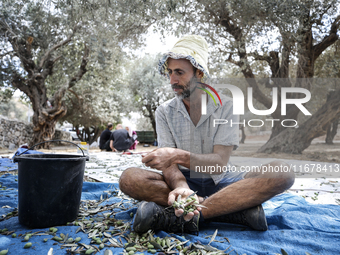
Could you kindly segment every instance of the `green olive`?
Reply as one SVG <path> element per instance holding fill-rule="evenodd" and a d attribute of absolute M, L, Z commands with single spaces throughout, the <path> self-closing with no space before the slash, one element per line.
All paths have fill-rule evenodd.
<path fill-rule="evenodd" d="M 25 250 L 27 248 L 29 248 L 33 245 L 31 244 L 33 243 L 29 242 L 24 245 Z"/>

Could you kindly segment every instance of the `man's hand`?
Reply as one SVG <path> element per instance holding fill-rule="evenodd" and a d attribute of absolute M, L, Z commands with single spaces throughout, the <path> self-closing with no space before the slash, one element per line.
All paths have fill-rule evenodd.
<path fill-rule="evenodd" d="M 158 148 L 143 156 L 142 162 L 145 163 L 146 166 L 154 168 L 159 170 L 163 170 L 169 167 L 173 164 L 174 164 L 177 156 L 176 150 L 178 150 L 175 148 Z"/>
<path fill-rule="evenodd" d="M 194 193 L 195 192 L 190 189 L 186 188 L 179 187 L 181 188 L 177 188 L 170 192 L 168 198 L 168 204 L 171 205 L 173 204 L 176 199 L 177 201 L 178 196 L 181 195 L 181 200 L 186 200 L 187 197 Z M 202 209 L 199 207 L 197 207 L 197 209 L 193 211 L 195 212 L 190 212 L 186 215 L 184 215 L 184 220 L 187 221 L 191 220 L 194 216 L 195 215 L 199 214 L 199 211 Z M 184 213 L 184 210 L 182 209 L 175 209 L 175 214 L 178 218 L 179 217 Z M 197 196 L 195 193 L 194 197 L 195 197 L 197 201 L 199 201 Z"/>
<path fill-rule="evenodd" d="M 113 147 L 113 140 L 110 140 L 110 147 L 113 153 L 114 152 L 117 150 Z"/>

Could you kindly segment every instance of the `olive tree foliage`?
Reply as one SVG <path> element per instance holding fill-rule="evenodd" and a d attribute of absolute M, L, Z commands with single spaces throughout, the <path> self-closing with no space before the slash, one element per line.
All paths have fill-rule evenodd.
<path fill-rule="evenodd" d="M 110 61 L 93 63 L 87 67 L 88 71 L 78 83 L 78 85 L 69 89 L 64 99 L 65 104 L 68 110 L 66 114 L 58 121 L 61 123 L 65 121 L 72 124 L 77 133 L 80 140 L 85 141 L 91 144 L 95 141 L 109 122 L 116 123 L 120 123 L 120 114 L 125 111 L 126 103 L 124 99 L 124 95 L 126 90 L 124 83 L 124 68 L 129 58 L 121 49 L 117 48 L 113 54 L 107 50 L 103 49 L 98 53 L 103 57 L 107 58 Z"/>
<path fill-rule="evenodd" d="M 162 16 L 163 9 L 152 1 L 146 0 L 142 2 L 132 0 L 122 1 L 86 1 L 72 0 L 40 1 L 15 1 L 1 0 L 0 5 L 0 71 L 1 87 L 7 89 L 7 96 L 13 88 L 21 90 L 30 100 L 34 113 L 33 117 L 34 135 L 31 144 L 51 139 L 54 133 L 56 122 L 67 113 L 64 97 L 73 91 L 77 93 L 75 89 L 87 73 L 96 81 L 95 77 L 102 69 L 106 72 L 100 74 L 104 75 L 115 73 L 118 63 L 115 61 L 121 58 L 121 47 L 136 47 L 140 45 L 139 35 L 147 31 L 148 27 L 155 22 L 154 14 Z M 94 81 L 90 86 L 96 87 L 98 83 Z M 115 78 L 112 74 L 109 78 Z M 110 65 L 110 69 L 105 67 Z"/>
<path fill-rule="evenodd" d="M 280 124 L 282 119 L 297 119 L 301 109 L 292 104 L 287 106 L 287 115 L 281 115 L 281 87 L 298 87 L 310 90 L 313 85 L 313 78 L 315 74 L 315 63 L 325 50 L 339 40 L 340 9 L 338 0 L 323 1 L 319 0 L 288 0 L 284 1 L 276 0 L 199 0 L 193 1 L 173 0 L 171 17 L 176 24 L 176 34 L 189 33 L 200 34 L 209 42 L 211 55 L 210 65 L 220 65 L 227 62 L 236 66 L 243 75 L 253 92 L 253 97 L 267 109 L 272 108 L 272 99 L 268 91 L 275 87 L 278 88 L 278 106 L 271 116 L 274 120 L 271 137 L 267 143 L 259 149 L 259 152 L 275 152 L 300 153 L 309 146 L 312 140 L 317 137 L 325 134 L 327 128 L 340 111 L 340 92 L 339 83 L 333 86 L 334 91 L 328 101 L 324 97 L 324 104 L 309 118 L 297 128 L 286 128 Z M 260 62 L 268 71 L 267 79 L 258 79 L 259 73 L 254 70 L 252 66 L 253 62 Z M 304 97 L 302 93 L 292 93 L 287 96 L 293 99 Z M 167 29 L 175 26 L 169 21 Z M 325 85 L 325 90 L 330 89 Z"/>
<path fill-rule="evenodd" d="M 9 102 L 9 101 L 12 97 L 15 91 L 13 88 L 0 88 L 0 102 Z"/>
<path fill-rule="evenodd" d="M 60 119 L 60 122 L 66 121 L 72 124 L 76 131 L 80 140 L 85 141 L 91 144 L 96 141 L 109 122 L 116 124 L 121 123 L 121 113 L 125 112 L 127 103 L 124 99 L 127 93 L 126 88 L 122 85 L 122 81 L 118 79 L 118 75 L 116 72 L 112 80 L 106 80 L 111 76 L 107 74 L 104 78 L 100 73 L 94 76 L 86 75 L 79 83 L 80 86 L 70 89 L 65 99 L 65 103 L 68 110 L 65 116 Z M 92 85 L 96 83 L 96 87 Z M 83 129 L 79 130 L 81 126 Z"/>
<path fill-rule="evenodd" d="M 130 68 L 129 81 L 128 87 L 131 92 L 132 100 L 130 101 L 132 105 L 131 110 L 141 113 L 145 117 L 149 119 L 153 129 L 155 137 L 157 137 L 156 129 L 155 112 L 158 106 L 159 106 L 164 102 L 174 97 L 174 94 L 172 90 L 168 80 L 159 74 L 157 67 L 158 62 L 160 58 L 160 55 L 147 55 L 142 58 L 135 60 Z"/>

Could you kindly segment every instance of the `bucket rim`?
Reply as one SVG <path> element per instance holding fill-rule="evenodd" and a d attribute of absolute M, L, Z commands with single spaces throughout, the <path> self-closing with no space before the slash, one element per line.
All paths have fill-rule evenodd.
<path fill-rule="evenodd" d="M 89 157 L 88 156 L 69 154 L 23 154 L 19 156 L 14 156 L 13 159 L 14 162 L 18 162 L 22 160 L 37 160 L 50 161 L 54 160 L 73 161 L 79 161 L 84 160 L 89 161 Z"/>
<path fill-rule="evenodd" d="M 86 157 L 84 152 L 82 148 L 76 144 L 76 143 L 64 140 L 59 140 L 59 139 L 57 140 L 49 140 L 38 143 L 32 146 L 23 152 L 19 153 L 21 154 L 16 154 L 19 152 L 16 152 L 14 156 L 19 156 L 25 154 L 25 152 L 26 152 L 32 149 L 36 146 L 42 144 L 50 142 L 65 142 L 70 143 L 78 147 L 81 151 L 84 157 Z"/>

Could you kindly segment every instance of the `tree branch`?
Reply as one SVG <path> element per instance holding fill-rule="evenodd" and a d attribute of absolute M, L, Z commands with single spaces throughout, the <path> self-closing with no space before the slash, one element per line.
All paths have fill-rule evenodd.
<path fill-rule="evenodd" d="M 30 37 L 26 40 L 24 38 L 20 38 L 11 28 L 6 21 L 4 21 L 0 20 L 0 26 L 1 30 L 5 33 L 5 38 L 9 33 L 8 38 L 8 40 L 11 44 L 16 56 L 20 59 L 24 68 L 28 73 L 28 75 L 32 75 L 33 71 L 35 67 L 35 63 L 33 60 L 31 52 L 31 44 L 34 38 Z M 14 24 L 11 25 L 15 28 Z"/>
<path fill-rule="evenodd" d="M 39 65 L 39 69 L 43 68 L 44 65 L 46 61 L 49 57 L 51 53 L 60 47 L 65 45 L 69 43 L 74 35 L 78 27 L 78 24 L 73 27 L 72 32 L 65 40 L 55 45 L 48 50 L 42 58 Z"/>
<path fill-rule="evenodd" d="M 80 99 L 78 95 L 74 90 L 70 89 L 67 90 L 76 96 L 75 97 L 79 100 L 77 101 L 80 101 Z"/>
<path fill-rule="evenodd" d="M 25 93 L 27 96 L 31 98 L 32 95 L 28 87 L 25 83 L 25 79 L 18 74 L 18 73 L 14 71 L 13 78 L 11 82 L 11 83 L 13 86 L 14 87 Z"/>
<path fill-rule="evenodd" d="M 332 24 L 328 35 L 324 37 L 322 41 L 319 43 L 313 46 L 314 58 L 315 61 L 325 49 L 336 42 L 339 38 L 339 37 L 337 34 L 340 24 L 340 15 L 338 15 Z"/>
<path fill-rule="evenodd" d="M 249 53 L 248 55 L 254 57 L 255 60 L 266 61 L 269 65 L 271 60 L 270 56 L 267 56 L 261 55 L 256 52 L 251 52 L 253 53 Z"/>
<path fill-rule="evenodd" d="M 238 66 L 239 67 L 243 66 L 242 65 L 242 62 L 241 61 L 237 61 L 232 58 L 232 54 L 229 54 L 228 59 L 227 57 L 226 61 Z"/>
<path fill-rule="evenodd" d="M 53 64 L 61 58 L 62 58 L 62 55 L 61 55 L 57 57 L 52 60 Z"/>
<path fill-rule="evenodd" d="M 238 61 L 234 60 L 232 57 L 233 54 L 229 54 L 229 55 L 226 61 L 234 64 L 239 66 L 244 76 L 247 80 L 248 85 L 253 88 L 255 98 L 265 106 L 265 107 L 270 108 L 271 106 L 271 101 L 259 88 L 254 75 L 248 62 L 247 59 L 246 43 L 243 37 L 243 32 L 242 28 L 238 26 L 236 21 L 231 18 L 229 11 L 225 10 L 225 8 L 221 8 L 221 11 L 218 23 L 217 25 L 221 25 L 225 30 L 228 33 L 234 38 L 238 45 L 237 49 L 237 53 L 240 60 Z M 210 10 L 208 6 L 204 6 L 213 14 L 211 15 L 218 16 Z"/>
<path fill-rule="evenodd" d="M 12 34 L 13 37 L 17 37 L 17 36 L 12 30 L 6 21 L 4 21 L 0 20 L 0 27 L 2 27 L 2 30 L 6 33 L 7 31 Z"/>
<path fill-rule="evenodd" d="M 290 36 L 285 36 L 285 34 L 284 33 L 280 33 L 282 34 L 282 42 L 283 48 L 282 46 L 281 60 L 281 64 L 278 71 L 278 78 L 289 78 L 289 70 L 290 58 L 290 54 L 292 49 L 292 45 L 293 41 Z"/>
<path fill-rule="evenodd" d="M 280 65 L 279 62 L 279 53 L 275 51 L 270 51 L 269 53 L 269 57 L 267 54 L 266 56 L 258 54 L 257 52 L 247 54 L 250 56 L 254 57 L 254 60 L 262 61 L 266 61 L 268 64 L 271 70 L 272 74 L 272 78 L 278 78 L 279 76 Z"/>
<path fill-rule="evenodd" d="M 326 14 L 328 11 L 332 6 L 332 4 L 329 4 L 327 8 L 324 9 L 322 13 L 321 13 L 319 18 L 317 19 L 311 19 L 311 23 L 316 23 L 314 24 L 320 25 L 322 24 L 322 20 L 325 13 Z"/>
<path fill-rule="evenodd" d="M 69 82 L 68 87 L 69 88 L 73 87 L 77 81 L 79 81 L 82 77 L 87 71 L 86 66 L 88 62 L 88 58 L 90 50 L 89 49 L 85 44 L 84 54 L 83 57 L 82 62 L 80 66 L 80 68 L 78 72 L 75 76 L 73 76 Z"/>
<path fill-rule="evenodd" d="M 225 17 L 224 18 L 221 22 L 220 22 L 223 27 L 225 27 L 226 31 L 232 35 L 235 39 L 236 41 L 240 41 L 240 40 L 242 36 L 242 30 L 238 27 L 236 26 L 234 22 L 229 15 Z"/>
<path fill-rule="evenodd" d="M 74 86 L 75 85 L 77 81 L 79 81 L 86 72 L 86 66 L 88 62 L 89 48 L 88 49 L 85 43 L 85 46 L 83 58 L 80 68 L 77 74 L 71 78 L 69 82 L 63 86 L 56 92 L 51 100 L 51 104 L 53 105 L 53 110 L 52 108 L 51 111 L 55 110 L 54 109 L 54 108 L 59 109 L 57 106 L 61 106 L 61 101 L 65 94 L 67 90 Z"/>

